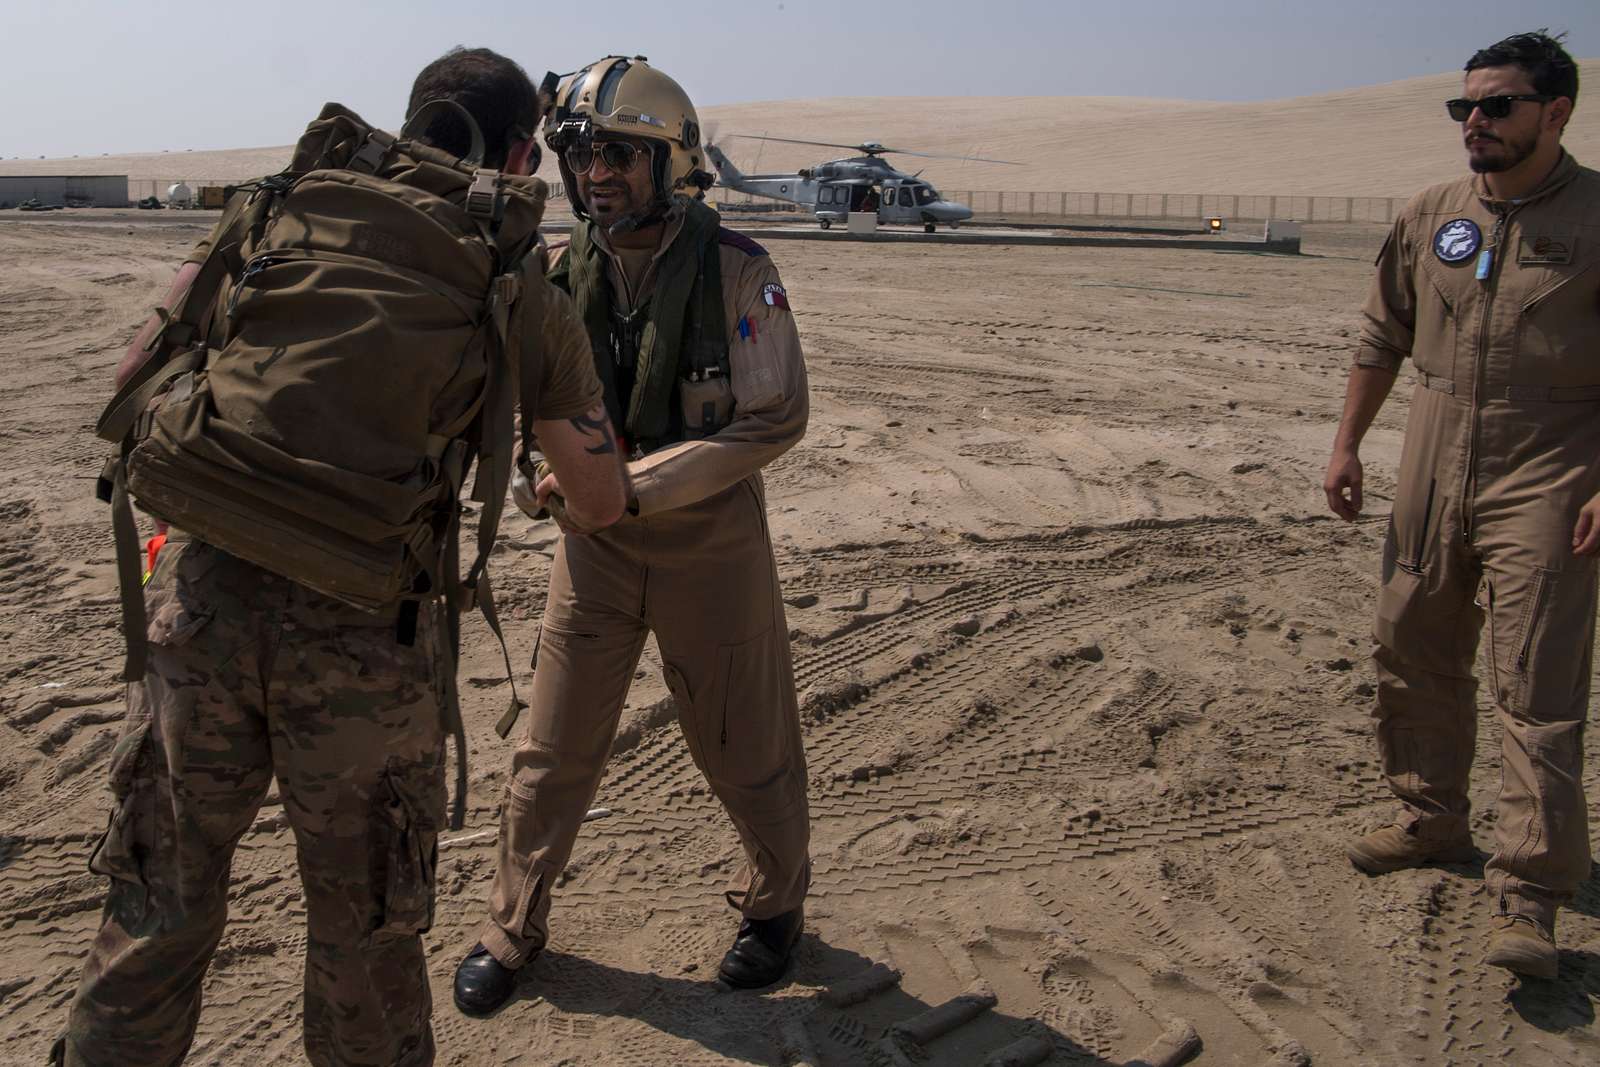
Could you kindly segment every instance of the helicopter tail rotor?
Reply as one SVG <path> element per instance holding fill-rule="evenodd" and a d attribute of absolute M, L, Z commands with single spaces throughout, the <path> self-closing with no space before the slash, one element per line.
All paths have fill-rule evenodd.
<path fill-rule="evenodd" d="M 706 154 L 714 168 L 720 184 L 731 186 L 745 176 L 733 163 L 719 146 L 711 140 L 707 140 L 704 145 Z"/>

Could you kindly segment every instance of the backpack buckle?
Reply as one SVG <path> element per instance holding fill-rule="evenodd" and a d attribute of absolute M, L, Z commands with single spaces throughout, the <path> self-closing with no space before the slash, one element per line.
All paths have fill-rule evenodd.
<path fill-rule="evenodd" d="M 395 142 L 393 138 L 381 131 L 372 130 L 352 157 L 348 168 L 367 174 L 375 174 L 382 165 Z"/>
<path fill-rule="evenodd" d="M 466 209 L 470 215 L 497 223 L 501 217 L 500 175 L 499 171 L 479 169 L 475 173 L 467 194 Z"/>

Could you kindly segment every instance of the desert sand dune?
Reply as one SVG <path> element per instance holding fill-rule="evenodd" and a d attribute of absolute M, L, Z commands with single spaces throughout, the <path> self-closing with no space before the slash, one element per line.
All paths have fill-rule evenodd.
<path fill-rule="evenodd" d="M 926 163 L 926 177 L 946 189 L 1405 197 L 1461 169 L 1459 138 L 1441 102 L 1460 92 L 1460 74 L 1445 73 L 1385 84 L 1285 100 L 1233 103 L 1105 97 L 889 97 L 770 101 L 708 107 L 701 118 L 720 137 L 735 133 L 851 143 L 866 140 L 933 153 L 984 156 L 1022 161 L 1015 167 L 902 157 L 899 162 L 911 171 Z M 52 160 L 0 160 L 0 174 L 46 173 L 127 174 L 132 179 L 240 180 L 273 171 L 288 162 L 289 145 L 262 148 L 137 154 Z M 727 146 L 741 169 L 783 170 L 810 165 L 844 153 L 779 143 L 733 140 Z M 1600 164 L 1600 105 L 1581 99 L 1564 142 L 1580 161 Z M 1600 85 L 1600 58 L 1580 63 L 1584 84 Z M 542 173 L 551 178 L 555 170 L 548 159 Z"/>

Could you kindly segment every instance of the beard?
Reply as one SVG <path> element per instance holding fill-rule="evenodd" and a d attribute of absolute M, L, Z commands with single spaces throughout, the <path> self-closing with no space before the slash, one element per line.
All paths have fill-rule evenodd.
<path fill-rule="evenodd" d="M 1477 173 L 1500 173 L 1514 168 L 1532 155 L 1537 147 L 1537 134 L 1533 133 L 1524 139 L 1494 137 L 1487 134 L 1476 134 L 1478 144 L 1468 144 L 1468 161 L 1470 169 Z"/>
<path fill-rule="evenodd" d="M 588 205 L 589 212 L 596 222 L 608 224 L 626 216 L 639 209 L 633 202 L 633 198 L 626 189 L 611 189 L 614 195 L 608 197 L 605 203 L 596 205 L 592 196 Z"/>

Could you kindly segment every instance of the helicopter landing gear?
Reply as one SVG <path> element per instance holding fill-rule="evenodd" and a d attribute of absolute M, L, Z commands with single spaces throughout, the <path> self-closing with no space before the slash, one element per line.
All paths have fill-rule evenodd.
<path fill-rule="evenodd" d="M 931 234 L 936 232 L 936 226 L 934 222 L 929 221 L 924 223 L 924 232 Z"/>
<path fill-rule="evenodd" d="M 831 220 L 824 218 L 819 220 L 821 229 L 828 230 L 831 226 Z"/>

